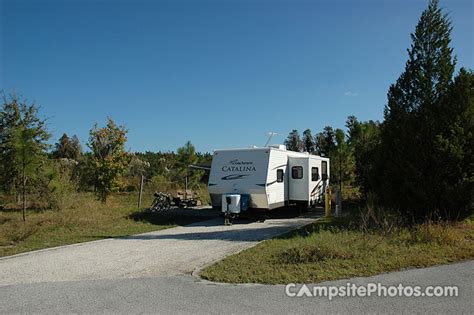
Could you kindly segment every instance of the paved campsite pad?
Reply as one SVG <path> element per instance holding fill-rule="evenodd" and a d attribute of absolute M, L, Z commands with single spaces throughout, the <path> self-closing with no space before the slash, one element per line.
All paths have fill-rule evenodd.
<path fill-rule="evenodd" d="M 231 226 L 224 226 L 222 217 L 199 222 L 190 225 L 125 237 L 108 239 L 30 252 L 8 257 L 0 258 L 0 286 L 7 285 L 46 282 L 107 279 L 119 279 L 179 275 L 192 273 L 196 269 L 252 246 L 263 240 L 267 239 L 313 222 L 319 216 L 315 213 L 309 213 L 304 216 L 294 218 L 270 219 L 263 222 L 239 222 Z"/>

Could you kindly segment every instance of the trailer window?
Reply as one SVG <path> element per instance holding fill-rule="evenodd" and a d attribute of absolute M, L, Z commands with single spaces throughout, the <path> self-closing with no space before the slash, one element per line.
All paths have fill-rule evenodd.
<path fill-rule="evenodd" d="M 302 179 L 303 177 L 303 167 L 301 166 L 293 166 L 292 169 L 292 178 L 295 179 Z"/>
<path fill-rule="evenodd" d="M 325 181 L 328 179 L 328 172 L 327 165 L 327 161 L 322 161 L 321 164 L 322 169 L 321 172 L 322 176 L 322 180 Z"/>
<path fill-rule="evenodd" d="M 283 182 L 284 176 L 284 171 L 282 169 L 278 169 L 277 172 L 277 182 Z"/>
<path fill-rule="evenodd" d="M 323 161 L 321 162 L 322 164 L 321 163 L 322 170 L 322 174 L 327 174 L 327 161 Z"/>
<path fill-rule="evenodd" d="M 319 169 L 316 167 L 312 167 L 311 170 L 311 179 L 312 181 L 316 181 L 319 180 Z"/>

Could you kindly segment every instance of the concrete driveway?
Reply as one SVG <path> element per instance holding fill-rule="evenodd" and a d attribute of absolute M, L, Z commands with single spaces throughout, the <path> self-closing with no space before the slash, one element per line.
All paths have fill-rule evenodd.
<path fill-rule="evenodd" d="M 264 240 L 310 223 L 316 219 L 318 215 L 313 212 L 303 217 L 267 220 L 263 223 L 257 222 L 249 223 L 244 221 L 230 226 L 224 226 L 222 217 L 185 226 L 121 238 L 108 239 L 31 252 L 8 257 L 0 258 L 0 286 L 31 283 L 82 280 L 113 279 L 165 276 L 189 274 L 199 268 L 224 257 L 255 245 L 260 241 Z"/>

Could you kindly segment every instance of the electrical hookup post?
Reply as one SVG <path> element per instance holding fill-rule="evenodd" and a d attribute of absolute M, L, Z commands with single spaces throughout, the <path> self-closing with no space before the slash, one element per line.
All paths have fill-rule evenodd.
<path fill-rule="evenodd" d="M 326 217 L 330 217 L 332 216 L 331 205 L 331 188 L 329 187 L 327 187 L 325 191 L 324 199 L 325 209 L 325 215 Z"/>
<path fill-rule="evenodd" d="M 327 217 L 331 217 L 332 215 L 332 198 L 331 187 L 328 187 L 325 192 L 325 198 L 324 196 L 325 206 L 325 216 Z M 336 202 L 334 215 L 336 216 L 340 216 L 342 212 L 342 194 L 340 190 L 336 190 L 335 193 L 335 202 Z"/>
<path fill-rule="evenodd" d="M 335 210 L 335 216 L 340 216 L 342 213 L 342 191 L 337 189 L 335 199 L 336 203 Z"/>

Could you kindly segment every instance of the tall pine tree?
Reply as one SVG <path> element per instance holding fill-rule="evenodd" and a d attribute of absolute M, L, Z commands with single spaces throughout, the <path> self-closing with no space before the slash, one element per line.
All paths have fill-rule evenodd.
<path fill-rule="evenodd" d="M 332 127 L 331 126 L 328 126 L 324 127 L 323 131 L 319 133 L 315 136 L 316 143 L 315 144 L 315 150 L 317 154 L 322 156 L 329 157 L 331 156 L 331 152 L 335 149 L 336 145 L 336 135 Z"/>
<path fill-rule="evenodd" d="M 437 117 L 437 132 L 433 140 L 433 157 L 432 162 L 435 166 L 436 173 L 433 179 L 438 182 L 433 197 L 441 216 L 450 219 L 462 218 L 471 214 L 474 208 L 474 81 L 474 72 L 461 69 L 450 86 L 446 95 L 440 104 L 433 116 Z"/>
<path fill-rule="evenodd" d="M 13 94 L 8 97 L 2 94 L 3 104 L 0 114 L 0 189 L 8 194 L 14 194 L 25 193 L 25 183 L 26 177 L 31 177 L 37 173 L 33 168 L 32 165 L 37 163 L 39 159 L 48 147 L 46 143 L 50 136 L 46 127 L 46 120 L 39 117 L 39 108 L 34 104 L 27 104 L 26 100 L 21 100 L 17 95 Z"/>
<path fill-rule="evenodd" d="M 292 151 L 301 152 L 303 148 L 303 143 L 297 130 L 292 130 L 289 134 L 287 138 L 284 143 L 287 149 L 288 150 Z"/>
<path fill-rule="evenodd" d="M 312 135 L 312 133 L 310 129 L 306 129 L 303 133 L 303 148 L 305 152 L 307 152 L 311 153 L 315 151 L 315 144 L 314 139 Z"/>
<path fill-rule="evenodd" d="M 414 32 L 411 36 L 412 41 L 404 71 L 396 82 L 390 88 L 388 94 L 388 103 L 385 109 L 385 120 L 382 126 L 381 135 L 380 157 L 376 165 L 374 176 L 377 182 L 374 187 L 381 202 L 388 207 L 399 211 L 416 220 L 430 218 L 449 217 L 448 209 L 440 201 L 437 194 L 447 194 L 439 185 L 447 180 L 440 169 L 437 139 L 440 132 L 440 122 L 443 118 L 437 114 L 450 88 L 455 66 L 455 59 L 452 55 L 450 32 L 452 28 L 447 15 L 442 13 L 438 0 L 431 0 L 427 8 L 422 14 Z"/>
<path fill-rule="evenodd" d="M 82 152 L 82 149 L 78 138 L 75 134 L 71 139 L 65 132 L 55 145 L 55 149 L 53 152 L 53 157 L 58 158 L 64 158 L 77 160 L 80 156 Z"/>

